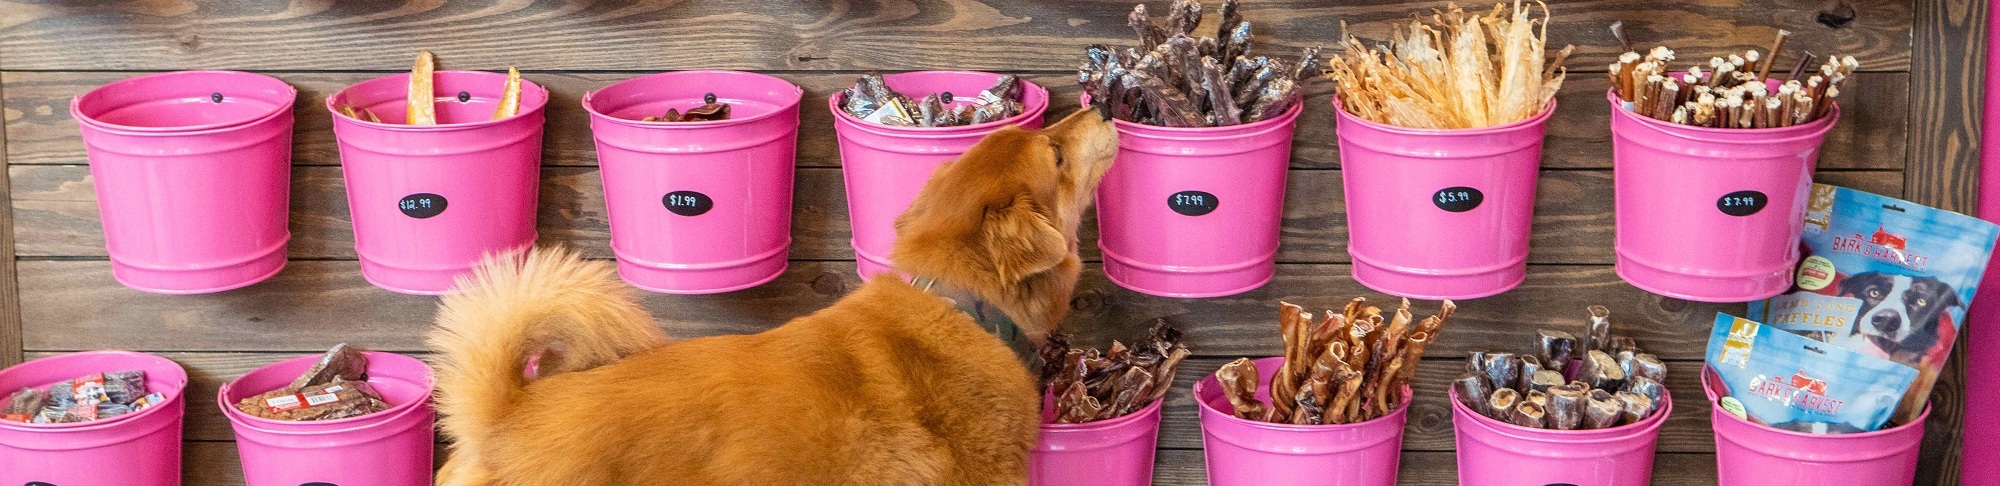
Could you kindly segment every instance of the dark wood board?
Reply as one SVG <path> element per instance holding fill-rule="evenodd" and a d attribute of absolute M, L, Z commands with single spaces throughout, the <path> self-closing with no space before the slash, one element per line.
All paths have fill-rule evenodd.
<path fill-rule="evenodd" d="M 6 85 L 9 162 L 16 164 L 83 164 L 85 159 L 77 125 L 68 112 L 71 98 L 112 81 L 135 75 L 127 72 L 0 72 L 0 84 Z M 1820 169 L 1901 169 L 1906 150 L 1908 75 L 1903 73 L 1866 73 L 1856 77 L 1843 97 L 1843 119 L 1828 135 L 1819 164 Z M 1611 166 L 1606 82 L 1601 73 L 1575 72 L 1559 95 L 1559 112 L 1549 123 L 1543 165 L 1550 168 L 1607 168 Z M 596 165 L 587 114 L 579 102 L 584 93 L 637 75 L 621 73 L 529 73 L 524 78 L 551 88 L 544 159 L 550 165 Z M 295 109 L 294 163 L 301 165 L 338 165 L 338 156 L 323 98 L 350 84 L 383 75 L 379 73 L 268 72 L 298 87 L 301 93 Z M 833 73 L 776 73 L 804 88 L 797 160 L 802 167 L 835 167 L 840 164 L 827 97 L 852 84 L 859 72 Z M 1294 144 L 1294 168 L 1326 169 L 1338 166 L 1331 82 L 1319 81 L 1308 83 L 1307 111 L 1302 115 Z M 1078 91 L 1072 74 L 1046 74 L 1026 78 L 1052 90 L 1051 119 L 1075 110 Z"/>
<path fill-rule="evenodd" d="M 809 70 L 854 69 L 1022 69 L 1060 71 L 1074 68 L 1083 47 L 1092 43 L 1137 44 L 1124 21 L 1135 0 L 1056 2 L 990 0 L 791 2 L 730 2 L 720 1 L 508 3 L 488 0 L 407 4 L 390 2 L 266 3 L 243 0 L 132 3 L 115 9 L 93 4 L 38 3 L 16 7 L 0 32 L 0 52 L 9 52 L 8 70 L 105 70 L 228 69 L 281 70 L 406 70 L 416 49 L 435 50 L 447 67 L 470 69 L 619 70 L 708 69 Z M 1818 22 L 1821 2 L 1597 0 L 1554 4 L 1549 44 L 1578 44 L 1574 67 L 1605 66 L 1621 51 L 1604 26 L 1621 19 L 1639 49 L 1664 43 L 1692 58 L 1767 47 L 1776 28 L 1794 31 L 1793 48 L 1858 56 L 1873 70 L 1906 70 L 1909 66 L 1911 4 L 1882 0 L 1851 1 L 1859 20 L 1836 29 Z M 1333 3 L 1309 0 L 1245 1 L 1243 17 L 1257 23 L 1258 42 L 1273 55 L 1294 56 L 1303 46 L 1334 45 L 1345 20 L 1357 35 L 1380 37 L 1410 14 L 1438 5 L 1379 0 Z M 1165 1 L 1151 1 L 1156 16 L 1165 11 Z"/>
<path fill-rule="evenodd" d="M 12 204 L 18 224 L 17 255 L 25 257 L 103 257 L 105 252 L 95 195 L 87 166 L 19 166 L 9 168 L 15 188 Z M 1539 180 L 1529 262 L 1555 264 L 1604 264 L 1613 263 L 1613 184 L 1611 171 L 1548 170 Z M 1348 263 L 1347 243 L 1349 234 L 1340 171 L 1292 170 L 1288 177 L 1287 210 L 1281 231 L 1278 261 L 1294 263 Z M 544 168 L 539 221 L 542 244 L 568 244 L 594 257 L 610 258 L 609 229 L 598 172 L 585 166 Z M 293 173 L 290 257 L 302 259 L 355 259 L 352 226 L 340 171 L 335 167 L 298 167 Z M 847 206 L 840 171 L 832 168 L 804 168 L 796 171 L 791 258 L 805 260 L 853 260 Z M 1819 174 L 1819 181 L 1890 195 L 1899 194 L 1903 186 L 1900 171 L 1826 171 Z M 1081 226 L 1082 255 L 1089 260 L 1097 260 L 1095 212 Z"/>

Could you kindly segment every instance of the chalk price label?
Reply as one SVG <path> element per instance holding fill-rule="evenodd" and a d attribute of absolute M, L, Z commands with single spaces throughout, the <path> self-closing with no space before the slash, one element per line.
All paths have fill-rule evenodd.
<path fill-rule="evenodd" d="M 301 484 L 300 486 L 339 486 L 333 483 L 323 482 L 310 482 Z"/>
<path fill-rule="evenodd" d="M 1201 216 L 1215 211 L 1219 204 L 1219 199 L 1213 194 L 1201 191 L 1182 191 L 1170 195 L 1167 202 L 1170 209 L 1176 213 L 1188 216 Z"/>
<path fill-rule="evenodd" d="M 674 191 L 663 196 L 662 201 L 665 208 L 674 214 L 691 217 L 701 215 L 713 209 L 714 203 L 710 197 L 696 191 Z"/>
<path fill-rule="evenodd" d="M 406 216 L 417 219 L 425 219 L 437 216 L 445 210 L 448 204 L 447 200 L 441 195 L 429 193 L 420 193 L 407 196 L 399 200 L 397 208 Z"/>
<path fill-rule="evenodd" d="M 1469 187 L 1459 186 L 1440 189 L 1431 196 L 1431 201 L 1435 206 L 1444 211 L 1457 213 L 1469 211 L 1478 207 L 1483 201 L 1483 193 L 1477 189 Z"/>
<path fill-rule="evenodd" d="M 51 483 L 36 481 L 31 481 L 24 484 L 24 486 L 57 486 Z"/>
<path fill-rule="evenodd" d="M 1762 192 L 1745 190 L 1729 193 L 1717 200 L 1716 205 L 1719 211 L 1727 215 L 1741 217 L 1756 214 L 1766 207 L 1768 203 L 1768 196 Z"/>

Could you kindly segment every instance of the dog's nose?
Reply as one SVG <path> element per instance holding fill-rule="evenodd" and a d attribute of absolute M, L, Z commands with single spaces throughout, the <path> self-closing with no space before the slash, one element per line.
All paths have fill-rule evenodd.
<path fill-rule="evenodd" d="M 1887 333 L 1897 331 L 1903 324 L 1901 316 L 1891 313 L 1879 313 L 1871 317 L 1871 324 L 1879 331 Z"/>

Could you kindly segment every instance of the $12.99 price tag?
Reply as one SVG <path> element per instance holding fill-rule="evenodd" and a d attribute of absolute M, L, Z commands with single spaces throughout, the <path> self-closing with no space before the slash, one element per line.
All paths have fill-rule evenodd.
<path fill-rule="evenodd" d="M 447 207 L 447 200 L 441 195 L 429 193 L 417 193 L 405 197 L 398 201 L 398 210 L 409 217 L 419 219 L 427 219 L 441 214 Z"/>

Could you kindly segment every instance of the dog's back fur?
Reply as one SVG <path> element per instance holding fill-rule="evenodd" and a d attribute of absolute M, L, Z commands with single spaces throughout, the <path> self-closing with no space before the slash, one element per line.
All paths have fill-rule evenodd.
<path fill-rule="evenodd" d="M 587 262 L 566 251 L 544 249 L 490 260 L 442 304 L 431 344 L 437 359 L 441 427 L 454 440 L 452 457 L 439 473 L 439 485 L 796 484 L 1025 484 L 1027 454 L 1036 440 L 1040 401 L 1033 379 L 1008 347 L 948 301 L 893 277 L 876 277 L 830 307 L 764 333 L 669 341 L 617 280 L 609 262 Z M 1046 332 L 1060 319 L 1076 277 L 1074 227 L 1115 149 L 1115 136 L 1100 116 L 1083 112 L 1042 132 L 1005 129 L 969 151 L 966 158 L 991 158 L 938 175 L 919 198 L 923 215 L 899 221 L 899 233 L 925 234 L 921 253 L 905 238 L 894 257 L 906 271 L 928 275 L 994 302 L 1035 336 Z M 937 204 L 936 199 L 994 198 L 990 204 Z M 1054 233 L 1056 248 L 1041 241 Z"/>

